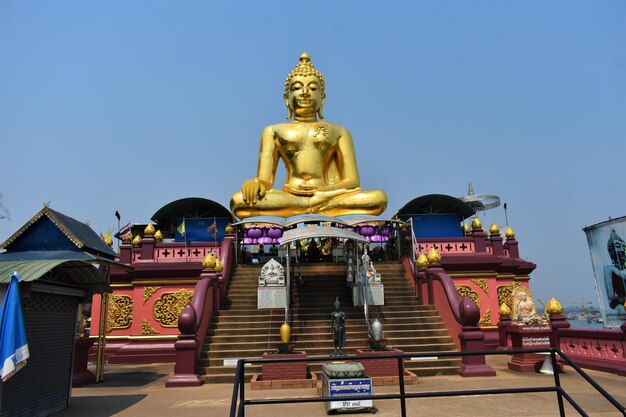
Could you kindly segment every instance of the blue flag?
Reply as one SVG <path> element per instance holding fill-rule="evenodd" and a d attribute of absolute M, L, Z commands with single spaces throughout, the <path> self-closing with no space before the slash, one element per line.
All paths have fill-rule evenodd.
<path fill-rule="evenodd" d="M 3 382 L 7 380 L 26 364 L 26 360 L 30 357 L 27 341 L 21 306 L 18 279 L 22 277 L 14 273 L 11 277 L 0 312 L 0 352 L 1 378 Z"/>

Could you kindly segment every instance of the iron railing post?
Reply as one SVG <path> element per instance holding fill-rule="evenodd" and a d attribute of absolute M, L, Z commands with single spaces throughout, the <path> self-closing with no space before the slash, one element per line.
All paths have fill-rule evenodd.
<path fill-rule="evenodd" d="M 404 385 L 403 364 L 403 356 L 398 356 L 397 361 L 399 380 L 400 397 L 401 407 L 401 416 L 406 417 L 406 406 L 405 389 Z"/>
<path fill-rule="evenodd" d="M 238 374 L 237 378 L 239 383 L 240 399 L 239 404 L 238 417 L 245 417 L 245 394 L 244 390 L 245 384 L 245 371 L 244 373 L 245 360 L 239 359 L 237 363 L 237 374 Z"/>
<path fill-rule="evenodd" d="M 562 389 L 560 384 L 559 369 L 558 364 L 556 360 L 556 357 L 554 348 L 551 348 L 550 351 L 551 361 L 553 369 L 553 374 L 556 388 L 557 398 L 560 416 L 563 417 L 565 416 L 564 403 L 563 404 Z"/>

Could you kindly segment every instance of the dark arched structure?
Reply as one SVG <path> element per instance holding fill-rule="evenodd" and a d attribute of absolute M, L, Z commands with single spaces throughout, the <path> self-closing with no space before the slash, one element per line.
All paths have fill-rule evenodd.
<path fill-rule="evenodd" d="M 169 238 L 174 237 L 177 225 L 176 219 L 219 219 L 224 220 L 228 223 L 233 221 L 232 213 L 226 208 L 220 204 L 212 200 L 194 197 L 190 197 L 177 200 L 169 203 L 162 207 L 152 216 L 151 220 L 157 224 L 157 228 L 162 231 L 165 238 Z"/>
<path fill-rule="evenodd" d="M 419 214 L 460 214 L 464 219 L 472 216 L 476 213 L 471 207 L 456 197 L 440 194 L 428 194 L 416 198 L 407 203 L 396 213 L 396 216 Z"/>
<path fill-rule="evenodd" d="M 456 197 L 440 194 L 430 194 L 415 198 L 406 204 L 397 212 L 395 216 L 404 221 L 411 219 L 415 236 L 421 238 L 463 237 L 460 224 L 466 218 L 475 215 L 475 211 L 468 205 Z"/>

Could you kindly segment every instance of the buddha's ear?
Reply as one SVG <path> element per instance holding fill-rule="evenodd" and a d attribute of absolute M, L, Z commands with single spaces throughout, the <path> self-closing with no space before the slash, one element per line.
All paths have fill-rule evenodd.
<path fill-rule="evenodd" d="M 325 96 L 322 100 L 320 105 L 317 111 L 317 112 L 319 119 L 324 119 L 322 112 L 324 106 L 325 100 Z"/>
<path fill-rule="evenodd" d="M 293 110 L 290 105 L 289 102 L 289 97 L 286 93 L 284 96 L 285 104 L 288 109 L 288 114 L 287 119 L 291 119 L 293 114 Z"/>

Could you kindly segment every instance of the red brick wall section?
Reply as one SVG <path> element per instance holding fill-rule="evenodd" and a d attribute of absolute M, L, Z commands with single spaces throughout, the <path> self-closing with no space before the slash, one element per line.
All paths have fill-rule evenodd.
<path fill-rule="evenodd" d="M 266 381 L 273 380 L 282 380 L 305 379 L 307 378 L 307 362 L 304 361 L 300 362 L 262 363 L 262 380 Z M 307 356 L 306 352 L 297 352 L 299 353 L 287 354 L 272 354 L 264 353 L 262 358 L 267 359 L 298 358 L 303 358 Z"/>
<path fill-rule="evenodd" d="M 388 358 L 384 359 L 360 359 L 359 361 L 364 366 L 366 374 L 370 377 L 393 376 L 398 376 L 398 367 L 396 358 Z M 401 350 L 381 351 L 370 351 L 357 349 L 357 356 L 371 356 L 397 354 L 401 355 L 405 352 Z M 404 369 L 404 363 L 402 368 Z"/>

